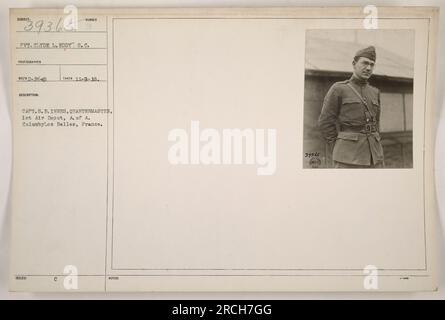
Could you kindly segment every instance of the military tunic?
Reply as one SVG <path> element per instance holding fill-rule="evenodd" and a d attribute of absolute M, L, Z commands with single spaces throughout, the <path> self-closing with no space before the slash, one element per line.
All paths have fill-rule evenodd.
<path fill-rule="evenodd" d="M 382 167 L 384 158 L 379 130 L 381 109 L 380 102 L 380 93 L 378 89 L 368 84 L 368 81 L 363 81 L 352 76 L 349 80 L 334 83 L 326 95 L 318 122 L 321 133 L 331 147 L 332 151 L 332 159 L 337 163 L 341 164 L 339 167 L 355 166 L 360 167 Z"/>

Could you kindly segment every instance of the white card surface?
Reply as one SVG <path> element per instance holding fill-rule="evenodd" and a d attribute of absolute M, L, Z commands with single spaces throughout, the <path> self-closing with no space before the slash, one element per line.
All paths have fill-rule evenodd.
<path fill-rule="evenodd" d="M 434 104 L 438 10 L 431 8 L 379 8 L 377 28 L 372 27 L 373 20 L 358 8 L 74 9 L 11 9 L 13 154 L 12 211 L 13 216 L 10 282 L 11 291 L 423 291 L 436 289 L 434 150 L 436 108 Z M 335 82 L 349 80 L 354 69 L 352 62 L 357 50 L 370 45 L 376 48 L 375 70 L 368 82 L 379 91 L 380 119 L 376 129 L 384 152 L 385 168 L 338 168 L 330 165 L 329 149 L 317 124 L 328 90 Z M 361 126 L 355 132 L 359 138 L 374 139 L 374 133 Z M 348 97 L 344 96 L 340 108 L 348 108 Z M 373 142 L 365 143 L 367 153 Z"/>

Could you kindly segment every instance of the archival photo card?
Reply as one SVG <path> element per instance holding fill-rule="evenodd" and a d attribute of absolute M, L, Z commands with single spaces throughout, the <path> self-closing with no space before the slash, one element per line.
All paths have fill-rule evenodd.
<path fill-rule="evenodd" d="M 10 15 L 12 92 L 13 164 L 11 203 L 12 213 L 10 287 L 12 291 L 108 292 L 161 291 L 251 292 L 318 291 L 429 291 L 437 289 L 435 234 L 436 220 L 434 172 L 435 126 L 436 122 L 435 87 L 438 9 L 426 7 L 220 8 L 159 8 L 117 9 L 68 7 L 51 9 L 12 9 Z"/>

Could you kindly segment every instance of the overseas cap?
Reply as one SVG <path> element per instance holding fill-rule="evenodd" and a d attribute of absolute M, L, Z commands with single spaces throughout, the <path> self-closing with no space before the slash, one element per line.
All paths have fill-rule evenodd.
<path fill-rule="evenodd" d="M 376 61 L 376 53 L 375 48 L 374 46 L 370 46 L 368 47 L 360 50 L 355 54 L 355 58 L 361 57 L 365 57 L 371 60 Z"/>

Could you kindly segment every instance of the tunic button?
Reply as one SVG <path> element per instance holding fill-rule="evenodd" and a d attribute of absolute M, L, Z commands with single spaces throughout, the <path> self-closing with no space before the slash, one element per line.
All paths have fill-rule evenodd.
<path fill-rule="evenodd" d="M 367 117 L 366 122 L 369 122 L 371 120 L 368 118 Z"/>

